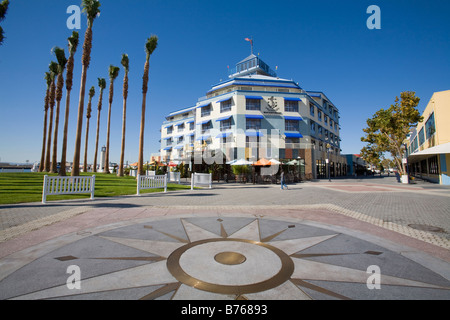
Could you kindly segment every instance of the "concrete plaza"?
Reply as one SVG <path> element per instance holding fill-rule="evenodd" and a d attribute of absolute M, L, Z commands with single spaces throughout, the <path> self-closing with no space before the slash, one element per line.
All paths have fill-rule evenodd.
<path fill-rule="evenodd" d="M 184 300 L 247 299 L 450 299 L 450 191 L 448 187 L 425 183 L 402 185 L 393 177 L 325 180 L 290 185 L 288 190 L 281 190 L 279 185 L 264 185 L 215 183 L 212 189 L 191 190 L 90 200 L 77 200 L 0 206 L 0 299 L 180 299 Z M 81 270 L 80 288 L 71 288 L 69 266 Z"/>

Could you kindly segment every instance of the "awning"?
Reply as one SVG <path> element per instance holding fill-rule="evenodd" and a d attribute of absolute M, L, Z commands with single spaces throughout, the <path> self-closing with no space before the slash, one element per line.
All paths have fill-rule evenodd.
<path fill-rule="evenodd" d="M 290 133 L 286 132 L 285 134 L 286 138 L 303 138 L 302 134 L 298 133 Z"/>
<path fill-rule="evenodd" d="M 187 121 L 186 124 L 194 123 L 196 121 L 194 120 L 189 120 L 191 121 Z"/>
<path fill-rule="evenodd" d="M 203 125 L 208 123 L 212 121 L 210 120 L 206 120 L 197 124 L 199 125 Z"/>
<path fill-rule="evenodd" d="M 298 116 L 284 116 L 285 120 L 294 120 L 301 121 L 303 120 L 302 117 Z"/>
<path fill-rule="evenodd" d="M 441 154 L 450 154 L 450 143 L 446 143 L 440 145 L 423 150 L 409 155 L 408 158 L 415 158 L 417 157 L 426 158 L 426 156 Z"/>
<path fill-rule="evenodd" d="M 228 120 L 233 116 L 231 115 L 223 117 L 222 117 L 216 120 L 216 122 L 219 122 Z"/>
<path fill-rule="evenodd" d="M 225 138 L 230 136 L 231 134 L 232 136 L 232 132 L 227 132 L 219 134 L 216 138 Z"/>
<path fill-rule="evenodd" d="M 233 97 L 227 97 L 229 98 L 225 98 L 218 101 L 216 102 L 219 103 L 224 102 L 229 100 Z"/>
<path fill-rule="evenodd" d="M 185 136 L 194 136 L 195 135 L 194 131 L 193 133 L 190 133 Z"/>
<path fill-rule="evenodd" d="M 259 100 L 263 100 L 263 97 L 261 96 L 245 96 L 246 99 Z"/>
<path fill-rule="evenodd" d="M 262 133 L 258 131 L 246 131 L 246 136 L 253 137 L 262 137 L 264 136 L 263 133 Z"/>
<path fill-rule="evenodd" d="M 260 115 L 245 115 L 246 119 L 264 119 L 264 116 Z"/>
<path fill-rule="evenodd" d="M 170 150 L 173 148 L 171 147 L 167 147 L 162 150 L 166 151 Z"/>
<path fill-rule="evenodd" d="M 183 146 L 177 146 L 173 148 L 176 149 L 178 149 L 176 150 L 182 149 L 185 147 Z"/>
<path fill-rule="evenodd" d="M 173 123 L 172 125 L 169 125 L 164 128 L 166 129 L 172 127 L 173 127 Z"/>
<path fill-rule="evenodd" d="M 203 108 L 207 107 L 211 105 L 211 103 L 206 103 L 208 104 L 201 105 L 197 108 Z"/>
<path fill-rule="evenodd" d="M 171 137 L 167 137 L 162 140 L 171 140 L 173 138 Z"/>
<path fill-rule="evenodd" d="M 185 123 L 183 122 L 181 123 L 175 124 L 175 126 L 178 126 L 176 127 L 183 125 Z"/>
<path fill-rule="evenodd" d="M 206 136 L 202 136 L 196 139 L 197 141 L 201 141 L 209 139 L 211 136 L 209 135 L 204 135 Z"/>
<path fill-rule="evenodd" d="M 300 98 L 286 97 L 283 99 L 286 101 L 301 101 L 301 99 Z"/>
<path fill-rule="evenodd" d="M 183 135 L 179 135 L 174 137 L 176 138 L 174 139 L 178 139 L 185 136 Z"/>

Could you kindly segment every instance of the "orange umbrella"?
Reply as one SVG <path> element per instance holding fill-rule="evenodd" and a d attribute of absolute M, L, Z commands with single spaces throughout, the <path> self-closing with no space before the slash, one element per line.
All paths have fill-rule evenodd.
<path fill-rule="evenodd" d="M 138 166 L 138 162 L 134 162 L 136 163 L 130 164 L 130 166 Z"/>
<path fill-rule="evenodd" d="M 270 161 L 264 158 L 263 158 L 259 160 L 252 165 L 256 166 L 268 166 L 272 164 Z"/>

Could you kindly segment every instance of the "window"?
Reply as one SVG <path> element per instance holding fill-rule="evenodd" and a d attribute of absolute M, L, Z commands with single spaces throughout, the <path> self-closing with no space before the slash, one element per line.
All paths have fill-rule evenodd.
<path fill-rule="evenodd" d="M 438 160 L 437 156 L 434 156 L 428 159 L 428 170 L 429 174 L 439 174 L 439 171 Z"/>
<path fill-rule="evenodd" d="M 328 122 L 328 116 L 324 115 L 324 122 L 327 126 Z"/>
<path fill-rule="evenodd" d="M 194 122 L 191 122 L 189 125 L 189 129 L 190 131 L 195 129 L 195 125 Z"/>
<path fill-rule="evenodd" d="M 221 113 L 229 111 L 231 111 L 232 104 L 232 100 L 230 98 L 229 100 L 223 101 L 220 103 L 220 111 Z"/>
<path fill-rule="evenodd" d="M 208 105 L 208 106 L 201 108 L 201 117 L 205 117 L 210 115 L 211 113 L 211 105 Z"/>
<path fill-rule="evenodd" d="M 330 121 L 329 125 L 330 123 L 330 128 L 333 128 L 333 122 L 330 117 Z"/>
<path fill-rule="evenodd" d="M 232 122 L 232 118 L 229 119 L 224 121 L 221 121 L 220 124 L 220 131 L 224 131 L 232 129 L 231 128 Z"/>
<path fill-rule="evenodd" d="M 172 138 L 166 140 L 166 145 L 168 146 L 172 145 L 172 141 L 173 143 Z"/>
<path fill-rule="evenodd" d="M 422 145 L 425 141 L 424 128 L 422 128 L 419 133 L 419 145 Z"/>
<path fill-rule="evenodd" d="M 261 119 L 246 119 L 246 129 L 249 130 L 260 130 L 261 128 Z"/>
<path fill-rule="evenodd" d="M 285 131 L 299 131 L 299 121 L 297 120 L 285 120 Z"/>
<path fill-rule="evenodd" d="M 184 136 L 180 136 L 179 138 L 178 136 L 177 144 L 183 143 L 184 141 Z"/>
<path fill-rule="evenodd" d="M 178 126 L 178 132 L 180 132 L 184 130 L 185 128 L 185 124 L 184 123 Z"/>
<path fill-rule="evenodd" d="M 315 115 L 315 108 L 313 104 L 310 104 L 310 115 L 314 117 Z"/>
<path fill-rule="evenodd" d="M 204 134 L 204 133 L 212 128 L 211 123 L 211 121 L 206 122 L 208 123 L 202 124 L 202 134 Z"/>
<path fill-rule="evenodd" d="M 321 121 L 322 121 L 322 111 L 318 110 L 318 120 Z"/>
<path fill-rule="evenodd" d="M 261 110 L 261 100 L 259 99 L 246 99 L 246 110 Z"/>
<path fill-rule="evenodd" d="M 315 134 L 316 128 L 316 123 L 313 121 L 311 121 L 310 126 L 310 130 L 312 134 Z"/>
<path fill-rule="evenodd" d="M 285 112 L 298 112 L 299 110 L 299 105 L 298 101 L 293 101 L 285 100 Z"/>
<path fill-rule="evenodd" d="M 428 139 L 434 134 L 436 130 L 435 128 L 435 124 L 434 113 L 432 113 L 428 119 L 425 124 L 425 128 L 427 136 L 427 140 Z"/>
<path fill-rule="evenodd" d="M 171 126 L 167 128 L 167 134 L 172 134 L 173 130 L 173 126 Z"/>
<path fill-rule="evenodd" d="M 321 135 L 323 134 L 323 127 L 319 125 L 318 126 L 318 134 Z"/>

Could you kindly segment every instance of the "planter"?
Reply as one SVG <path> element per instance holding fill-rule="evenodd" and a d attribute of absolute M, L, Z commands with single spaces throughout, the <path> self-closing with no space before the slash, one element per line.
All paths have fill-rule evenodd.
<path fill-rule="evenodd" d="M 401 178 L 401 183 L 408 184 L 409 182 L 409 176 L 407 175 L 402 175 Z"/>

